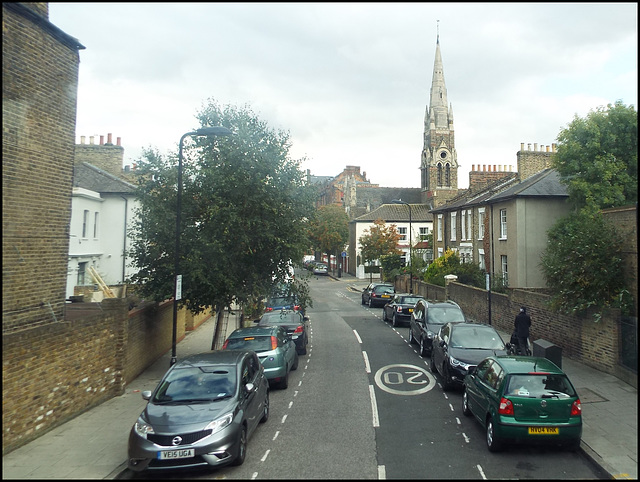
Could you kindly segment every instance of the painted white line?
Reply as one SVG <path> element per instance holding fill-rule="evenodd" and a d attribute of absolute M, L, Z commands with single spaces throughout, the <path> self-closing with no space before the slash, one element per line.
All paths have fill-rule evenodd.
<path fill-rule="evenodd" d="M 255 480 L 257 478 L 258 474 L 258 472 L 254 472 L 251 477 L 251 480 Z"/>
<path fill-rule="evenodd" d="M 483 480 L 485 480 L 487 479 L 485 475 L 481 466 L 479 465 L 476 466 Z"/>
<path fill-rule="evenodd" d="M 279 431 L 276 431 L 272 440 L 274 440 L 275 441 L 279 434 Z"/>
<path fill-rule="evenodd" d="M 465 440 L 466 443 L 469 443 L 470 441 L 469 437 L 463 432 L 462 435 Z"/>
<path fill-rule="evenodd" d="M 373 427 L 375 428 L 379 427 L 379 420 L 378 415 L 377 404 L 375 395 L 374 386 L 373 385 L 369 385 L 370 396 L 373 416 Z"/>
<path fill-rule="evenodd" d="M 448 399 L 448 395 L 447 394 L 443 392 L 443 395 L 445 399 Z"/>
<path fill-rule="evenodd" d="M 456 421 L 458 425 L 461 425 L 461 422 L 459 418 L 457 417 L 456 416 Z"/>
<path fill-rule="evenodd" d="M 454 408 L 452 404 L 449 404 L 450 408 L 453 413 L 454 409 Z"/>
<path fill-rule="evenodd" d="M 355 330 L 353 330 L 354 333 L 359 343 L 362 344 L 362 340 L 361 339 L 359 336 L 358 332 Z"/>
<path fill-rule="evenodd" d="M 268 454 L 270 453 L 270 449 L 268 449 L 261 459 L 261 462 L 264 462 L 267 458 Z"/>
<path fill-rule="evenodd" d="M 381 480 L 385 480 L 386 478 L 386 467 L 383 465 L 379 465 L 378 468 L 378 479 Z"/>
<path fill-rule="evenodd" d="M 287 417 L 286 413 L 282 418 L 281 422 L 283 425 Z"/>
<path fill-rule="evenodd" d="M 290 409 L 292 407 L 293 403 L 293 402 L 292 400 L 289 404 L 288 408 Z"/>
<path fill-rule="evenodd" d="M 298 393 L 298 390 L 294 390 L 294 398 L 297 397 Z"/>
<path fill-rule="evenodd" d="M 366 351 L 362 351 L 363 355 L 365 364 L 365 367 L 366 373 L 370 374 L 371 372 L 370 364 L 368 358 Z"/>

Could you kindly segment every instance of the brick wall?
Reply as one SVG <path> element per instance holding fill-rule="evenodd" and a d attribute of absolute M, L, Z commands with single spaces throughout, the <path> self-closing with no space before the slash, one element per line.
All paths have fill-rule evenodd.
<path fill-rule="evenodd" d="M 118 138 L 118 144 L 115 145 L 111 142 L 110 133 L 106 144 L 103 143 L 103 136 L 101 136 L 101 144 L 87 144 L 83 143 L 75 145 L 75 164 L 85 162 L 97 167 L 118 177 L 122 177 L 123 173 L 124 148 L 119 143 L 120 138 Z"/>
<path fill-rule="evenodd" d="M 65 295 L 71 202 L 79 55 L 77 42 L 50 24 L 46 16 L 49 7 L 44 3 L 3 3 L 3 119 L 2 158 L 3 234 L 2 252 L 3 274 L 3 333 L 62 320 Z"/>

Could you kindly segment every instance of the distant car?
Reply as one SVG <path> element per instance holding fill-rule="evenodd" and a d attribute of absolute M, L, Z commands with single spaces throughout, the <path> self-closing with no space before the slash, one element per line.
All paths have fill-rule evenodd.
<path fill-rule="evenodd" d="M 295 295 L 285 295 L 283 296 L 280 295 L 269 297 L 265 303 L 265 313 L 284 310 L 292 310 L 296 311 L 301 310 L 304 314 L 304 310 L 300 303 Z"/>
<path fill-rule="evenodd" d="M 282 326 L 256 327 L 258 326 L 237 329 L 230 334 L 223 344 L 223 349 L 239 349 L 255 351 L 263 367 L 267 378 L 271 384 L 283 389 L 288 388 L 289 372 L 298 369 L 298 355 L 295 343 Z"/>
<path fill-rule="evenodd" d="M 443 388 L 448 389 L 456 385 L 461 386 L 470 368 L 475 367 L 483 359 L 492 355 L 507 355 L 507 349 L 500 335 L 492 326 L 478 323 L 466 323 L 457 322 L 444 324 L 433 340 L 433 348 L 431 354 L 430 368 L 433 373 L 439 373 L 443 381 Z"/>
<path fill-rule="evenodd" d="M 328 275 L 328 266 L 324 263 L 315 263 L 315 264 L 313 268 L 313 274 L 320 275 Z"/>
<path fill-rule="evenodd" d="M 243 350 L 219 350 L 186 357 L 171 366 L 153 391 L 143 391 L 141 395 L 148 403 L 131 430 L 128 445 L 128 469 L 138 472 L 145 470 L 186 468 L 200 466 L 241 465 L 245 459 L 248 441 L 260 422 L 266 422 L 269 417 L 269 385 L 262 366 L 255 352 Z"/>
<path fill-rule="evenodd" d="M 410 321 L 409 340 L 410 344 L 419 344 L 419 354 L 423 357 L 431 356 L 432 344 L 433 339 L 443 324 L 447 322 L 457 321 L 462 322 L 466 321 L 466 317 L 460 307 L 454 302 L 450 300 L 444 301 L 420 300 L 416 304 L 412 313 Z"/>
<path fill-rule="evenodd" d="M 492 356 L 485 359 L 469 371 L 464 380 L 464 390 L 462 398 L 462 410 L 465 416 L 473 415 L 486 430 L 486 443 L 489 451 L 495 452 L 501 449 L 506 442 L 564 445 L 574 450 L 579 448 L 582 432 L 582 410 L 579 396 L 566 374 L 552 362 L 545 358 L 525 356 Z"/>
<path fill-rule="evenodd" d="M 362 304 L 371 307 L 380 307 L 390 301 L 395 292 L 395 288 L 393 284 L 389 283 L 374 283 L 369 284 L 363 291 L 361 296 L 362 298 Z"/>
<path fill-rule="evenodd" d="M 393 326 L 396 327 L 402 324 L 408 324 L 411 318 L 411 314 L 416 303 L 424 298 L 418 295 L 407 293 L 396 293 L 390 301 L 383 306 L 383 321 L 391 321 Z"/>
<path fill-rule="evenodd" d="M 264 314 L 260 319 L 255 321 L 259 327 L 272 326 L 282 326 L 291 337 L 295 343 L 297 352 L 300 356 L 307 354 L 308 336 L 307 323 L 309 318 L 298 311 L 288 310 L 282 310 Z"/>

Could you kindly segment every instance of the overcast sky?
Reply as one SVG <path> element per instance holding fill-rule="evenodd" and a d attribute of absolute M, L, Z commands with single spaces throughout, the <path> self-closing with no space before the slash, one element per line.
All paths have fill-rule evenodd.
<path fill-rule="evenodd" d="M 508 3 L 54 3 L 49 4 L 50 21 L 87 48 L 80 52 L 76 139 L 111 134 L 122 139 L 127 165 L 139 158 L 142 148 L 153 147 L 164 153 L 176 150 L 181 135 L 198 126 L 195 115 L 211 97 L 223 105 L 248 106 L 273 129 L 290 131 L 292 159 L 302 159 L 301 168 L 319 176 L 336 176 L 348 165 L 360 166 L 372 183 L 385 187 L 420 187 L 419 171 L 423 139 L 425 110 L 428 105 L 438 28 L 448 99 L 453 108 L 460 188 L 466 188 L 472 164 L 514 166 L 520 143 L 550 145 L 575 116 L 585 117 L 592 109 L 619 101 L 637 107 L 637 3 L 576 4 Z"/>

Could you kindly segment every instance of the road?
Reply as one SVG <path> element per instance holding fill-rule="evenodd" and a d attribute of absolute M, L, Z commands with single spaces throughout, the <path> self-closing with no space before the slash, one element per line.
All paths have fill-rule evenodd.
<path fill-rule="evenodd" d="M 301 357 L 298 370 L 291 373 L 288 390 L 271 390 L 271 413 L 269 421 L 260 427 L 250 439 L 245 463 L 241 466 L 192 471 L 188 477 L 208 479 L 315 479 L 402 479 L 417 478 L 440 479 L 596 479 L 604 477 L 581 453 L 555 449 L 515 446 L 495 454 L 487 451 L 483 430 L 475 420 L 462 416 L 460 391 L 442 391 L 438 377 L 430 372 L 427 361 L 419 356 L 415 347 L 408 344 L 408 327 L 394 328 L 382 321 L 382 309 L 362 306 L 359 292 L 348 289 L 348 284 L 328 277 L 313 277 L 309 281 L 314 306 L 308 309 L 311 332 L 309 354 Z M 163 477 L 185 478 L 186 473 L 162 473 Z M 130 475 L 136 478 L 156 478 L 158 474 Z"/>

